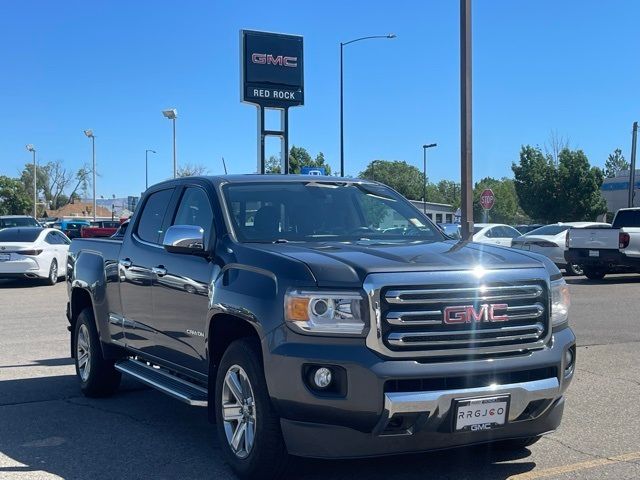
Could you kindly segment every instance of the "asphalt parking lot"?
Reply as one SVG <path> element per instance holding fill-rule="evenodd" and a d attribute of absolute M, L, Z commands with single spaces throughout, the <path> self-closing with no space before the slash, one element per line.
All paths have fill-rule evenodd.
<path fill-rule="evenodd" d="M 0 281 L 0 479 L 143 479 L 228 479 L 234 478 L 222 459 L 213 427 L 207 421 L 205 410 L 189 407 L 131 381 L 125 381 L 120 392 L 112 398 L 99 400 L 86 399 L 80 394 L 69 354 L 67 324 L 64 314 L 66 291 L 63 281 L 54 287 L 35 285 L 20 281 Z M 292 478 L 317 479 L 497 479 L 530 480 L 541 478 L 560 479 L 640 479 L 640 295 L 640 276 L 611 276 L 600 282 L 588 282 L 583 277 L 570 278 L 573 305 L 570 317 L 579 341 L 577 373 L 568 395 L 564 420 L 560 430 L 525 450 L 508 453 L 478 447 L 438 453 L 352 461 L 300 461 L 295 463 Z"/>

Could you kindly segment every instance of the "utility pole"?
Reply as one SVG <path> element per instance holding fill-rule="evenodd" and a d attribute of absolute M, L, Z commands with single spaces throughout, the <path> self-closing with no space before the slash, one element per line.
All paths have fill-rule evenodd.
<path fill-rule="evenodd" d="M 87 137 L 91 139 L 92 143 L 92 174 L 93 196 L 93 221 L 96 222 L 96 209 L 97 205 L 96 196 L 96 166 L 95 143 L 95 136 L 92 130 L 85 130 L 84 133 Z"/>
<path fill-rule="evenodd" d="M 427 144 L 423 145 L 423 184 L 423 212 L 426 216 L 426 194 L 427 174 L 426 170 L 427 160 L 427 149 L 435 147 L 437 146 L 436 142 L 431 144 Z"/>
<path fill-rule="evenodd" d="M 628 207 L 634 207 L 635 187 L 635 181 L 636 159 L 637 140 L 638 128 L 638 122 L 633 122 L 631 155 L 629 192 Z"/>
<path fill-rule="evenodd" d="M 33 218 L 37 220 L 37 174 L 36 153 L 36 149 L 31 143 L 25 146 L 27 150 L 32 153 L 33 157 L 33 192 L 34 199 L 33 214 Z"/>
<path fill-rule="evenodd" d="M 472 178 L 472 60 L 471 23 L 471 0 L 460 0 L 460 46 L 461 124 L 461 226 L 463 240 L 471 240 L 473 233 L 473 201 Z"/>

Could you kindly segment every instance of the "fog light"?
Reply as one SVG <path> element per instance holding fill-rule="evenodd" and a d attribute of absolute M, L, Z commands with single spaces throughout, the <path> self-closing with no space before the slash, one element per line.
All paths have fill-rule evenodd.
<path fill-rule="evenodd" d="M 328 387 L 332 380 L 332 375 L 331 370 L 325 367 L 321 367 L 316 370 L 313 377 L 315 385 L 319 388 L 323 389 Z"/>
<path fill-rule="evenodd" d="M 572 348 L 566 350 L 565 355 L 565 373 L 569 373 L 572 369 L 574 365 L 574 352 Z"/>

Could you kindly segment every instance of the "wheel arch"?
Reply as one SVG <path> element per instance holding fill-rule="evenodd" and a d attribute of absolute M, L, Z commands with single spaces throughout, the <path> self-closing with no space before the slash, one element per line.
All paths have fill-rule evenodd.
<path fill-rule="evenodd" d="M 219 364 L 225 352 L 234 341 L 244 338 L 248 338 L 254 340 L 256 345 L 260 350 L 260 357 L 262 361 L 262 349 L 260 332 L 255 324 L 241 317 L 226 313 L 220 313 L 213 316 L 210 321 L 207 339 L 207 355 L 209 362 L 208 382 L 209 402 L 208 414 L 211 423 L 215 423 L 215 412 L 214 408 L 215 402 L 213 395 L 215 391 L 215 383 Z"/>
<path fill-rule="evenodd" d="M 90 308 L 93 313 L 94 319 L 95 322 L 95 314 L 92 297 L 89 291 L 85 289 L 76 287 L 72 289 L 70 299 L 70 316 L 69 320 L 70 324 L 71 340 L 70 344 L 71 352 L 71 357 L 75 358 L 76 347 L 75 342 L 75 330 L 78 317 L 81 311 L 82 311 L 86 308 Z"/>

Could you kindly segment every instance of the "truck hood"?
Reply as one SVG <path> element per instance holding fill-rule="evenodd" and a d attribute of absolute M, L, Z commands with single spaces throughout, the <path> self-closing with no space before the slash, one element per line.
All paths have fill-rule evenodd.
<path fill-rule="evenodd" d="M 480 266 L 489 269 L 544 268 L 544 264 L 535 254 L 496 246 L 467 242 L 452 241 L 438 242 L 421 242 L 394 244 L 371 241 L 342 243 L 338 242 L 271 244 L 259 246 L 265 250 L 270 251 L 296 259 L 306 264 L 313 274 L 319 286 L 345 287 L 360 286 L 368 274 L 387 272 L 465 270 Z"/>

